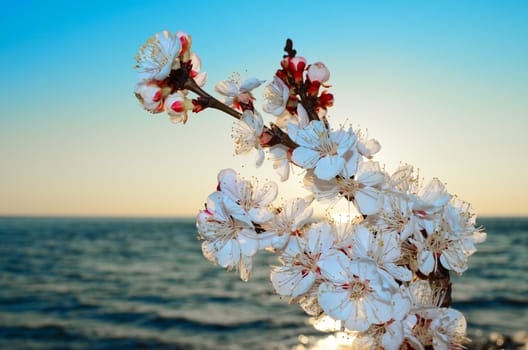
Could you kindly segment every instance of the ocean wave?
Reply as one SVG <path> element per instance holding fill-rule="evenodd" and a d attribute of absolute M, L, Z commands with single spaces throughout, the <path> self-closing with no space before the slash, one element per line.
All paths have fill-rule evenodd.
<path fill-rule="evenodd" d="M 298 336 L 303 335 L 317 340 L 326 337 L 306 323 L 307 317 L 300 308 L 275 294 L 269 280 L 269 265 L 276 264 L 276 257 L 265 252 L 255 257 L 255 267 L 250 283 L 243 283 L 235 272 L 228 272 L 206 262 L 196 241 L 195 222 L 168 220 L 26 219 L 0 219 L 0 336 L 1 349 L 235 349 L 292 348 L 299 345 Z M 472 257 L 469 268 L 462 278 L 453 277 L 453 307 L 461 309 L 468 321 L 468 332 L 474 339 L 486 342 L 489 334 L 497 331 L 505 340 L 526 328 L 528 321 L 528 261 L 525 257 L 528 243 L 528 220 L 482 220 L 488 231 L 488 241 L 479 246 L 479 252 Z"/>

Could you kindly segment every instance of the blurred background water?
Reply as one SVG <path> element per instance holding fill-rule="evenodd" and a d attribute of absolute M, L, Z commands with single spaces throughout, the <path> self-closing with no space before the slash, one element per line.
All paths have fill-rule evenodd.
<path fill-rule="evenodd" d="M 269 265 L 275 264 L 275 256 L 266 252 L 257 254 L 252 279 L 247 283 L 240 281 L 236 272 L 227 272 L 210 264 L 202 256 L 193 220 L 157 219 L 62 219 L 40 218 L 0 218 L 0 349 L 281 349 L 328 348 L 327 335 L 314 329 L 298 306 L 289 305 L 275 294 L 269 280 Z M 528 326 L 528 218 L 479 219 L 487 231 L 488 239 L 470 259 L 470 268 L 463 276 L 453 278 L 453 306 L 464 313 L 468 321 L 468 332 L 473 341 L 471 348 L 515 348 L 527 348 L 526 341 Z"/>

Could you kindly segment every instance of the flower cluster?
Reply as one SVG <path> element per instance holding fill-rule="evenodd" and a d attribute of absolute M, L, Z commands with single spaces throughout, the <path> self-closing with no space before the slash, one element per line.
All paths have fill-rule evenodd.
<path fill-rule="evenodd" d="M 198 233 L 203 240 L 202 249 L 205 257 L 209 260 L 229 269 L 236 268 L 240 271 L 240 275 L 243 280 L 248 281 L 252 266 L 252 256 L 260 249 L 266 248 L 270 235 L 261 234 L 260 224 L 269 220 L 272 216 L 270 204 L 276 197 L 278 193 L 276 183 L 270 182 L 259 189 L 250 182 L 238 178 L 235 171 L 231 169 L 225 169 L 218 174 L 218 190 L 208 197 L 205 210 L 199 213 L 197 220 Z"/>
<path fill-rule="evenodd" d="M 186 70 L 194 79 L 198 86 L 203 86 L 207 78 L 206 73 L 199 73 L 201 65 L 200 58 L 191 50 L 192 38 L 181 30 L 173 35 L 167 31 L 163 31 L 148 40 L 141 48 L 136 57 L 138 77 L 135 90 L 136 97 L 146 110 L 153 113 L 167 112 L 172 122 L 177 123 L 182 122 L 187 123 L 189 110 L 199 111 L 191 99 L 187 98 L 187 91 L 178 86 L 178 82 L 171 78 L 171 73 L 180 70 Z"/>
<path fill-rule="evenodd" d="M 403 348 L 420 349 L 429 346 L 439 349 L 459 348 L 465 340 L 465 320 L 458 311 L 444 307 L 448 291 L 430 284 L 428 280 L 441 271 L 452 271 L 460 275 L 467 268 L 467 258 L 475 252 L 475 244 L 484 240 L 486 234 L 475 227 L 475 217 L 468 204 L 450 196 L 436 178 L 415 194 L 416 179 L 408 167 L 403 167 L 391 176 L 378 170 L 381 177 L 379 189 L 380 205 L 376 213 L 350 221 L 340 222 L 327 218 L 317 221 L 312 218 L 311 203 L 305 199 L 295 198 L 275 207 L 273 201 L 277 194 L 277 187 L 270 182 L 261 189 L 242 179 L 231 169 L 220 171 L 218 190 L 209 196 L 206 209 L 199 213 L 197 226 L 203 245 L 204 256 L 226 268 L 238 268 L 243 279 L 248 280 L 251 270 L 251 258 L 258 250 L 267 249 L 276 253 L 279 263 L 271 272 L 271 281 L 277 293 L 302 307 L 307 314 L 320 318 L 329 317 L 339 322 L 343 329 L 356 334 L 357 347 L 395 349 Z"/>
<path fill-rule="evenodd" d="M 224 97 L 221 102 L 204 92 L 196 82 L 197 76 L 190 51 L 190 37 L 179 33 L 173 36 L 163 31 L 141 48 L 138 63 L 141 80 L 137 86 L 166 88 L 186 98 L 186 87 L 201 97 L 191 101 L 196 111 L 209 107 L 216 108 L 237 118 L 233 133 L 236 154 L 257 151 L 257 166 L 263 163 L 267 150 L 281 181 L 287 181 L 292 167 L 298 168 L 304 176 L 304 187 L 311 194 L 306 198 L 294 198 L 280 204 L 275 203 L 279 188 L 273 181 L 260 186 L 256 182 L 243 179 L 231 168 L 218 173 L 218 185 L 197 217 L 197 227 L 204 256 L 210 261 L 228 269 L 237 269 L 245 282 L 249 279 L 252 268 L 252 258 L 258 251 L 266 249 L 276 254 L 279 263 L 271 269 L 271 283 L 278 294 L 299 305 L 307 314 L 319 319 L 332 318 L 339 329 L 354 335 L 354 348 L 415 349 L 459 349 L 466 341 L 464 316 L 449 307 L 451 302 L 450 273 L 461 274 L 468 268 L 468 259 L 476 250 L 475 245 L 485 240 L 487 234 L 476 226 L 476 216 L 469 204 L 448 193 L 443 183 L 435 178 L 424 186 L 411 165 L 402 165 L 391 174 L 373 158 L 381 147 L 377 140 L 365 137 L 360 130 L 343 127 L 332 129 L 327 119 L 327 109 L 333 105 L 333 95 L 327 91 L 330 72 L 321 61 L 309 65 L 305 58 L 297 56 L 289 39 L 280 68 L 264 90 L 262 109 L 276 119 L 267 128 L 260 113 L 255 108 L 253 91 L 264 82 L 253 77 L 242 81 L 237 77 L 218 83 L 214 89 Z M 353 218 L 341 221 L 331 217 L 314 219 L 312 205 L 315 201 L 332 206 L 339 201 L 346 201 L 358 214 Z M 149 101 L 140 94 L 149 111 L 156 93 L 149 92 L 153 97 Z M 160 95 L 166 106 L 171 95 Z"/>

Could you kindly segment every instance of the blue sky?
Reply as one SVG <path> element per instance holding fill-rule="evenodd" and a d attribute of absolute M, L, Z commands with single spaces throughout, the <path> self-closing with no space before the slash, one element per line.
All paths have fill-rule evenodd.
<path fill-rule="evenodd" d="M 0 215 L 194 215 L 213 188 L 218 170 L 231 166 L 244 173 L 276 179 L 268 161 L 257 172 L 248 157 L 234 158 L 230 134 L 233 121 L 218 112 L 207 111 L 193 117 L 186 126 L 170 124 L 164 117 L 152 117 L 140 108 L 133 95 L 135 54 L 147 38 L 162 30 L 184 30 L 193 36 L 193 46 L 209 75 L 208 90 L 235 71 L 270 81 L 280 60 L 285 39 L 291 37 L 299 53 L 312 62 L 322 60 L 330 68 L 332 89 L 337 101 L 330 112 L 331 122 L 347 122 L 366 129 L 381 142 L 383 148 L 377 159 L 392 170 L 401 161 L 416 165 L 425 179 L 435 176 L 446 182 L 450 191 L 469 201 L 484 215 L 528 215 L 528 165 L 526 161 L 528 120 L 528 3 L 521 1 L 352 1 L 302 2 L 266 1 L 253 3 L 229 1 L 187 2 L 161 1 L 139 2 L 130 1 L 48 2 L 24 1 L 7 5 L 0 15 L 0 161 Z M 286 187 L 284 197 L 295 191 Z"/>

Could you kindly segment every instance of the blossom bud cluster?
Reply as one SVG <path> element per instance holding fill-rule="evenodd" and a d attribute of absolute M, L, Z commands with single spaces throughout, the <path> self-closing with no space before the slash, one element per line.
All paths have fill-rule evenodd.
<path fill-rule="evenodd" d="M 280 62 L 281 67 L 264 90 L 263 110 L 275 118 L 270 128 L 265 126 L 262 116 L 255 108 L 253 91 L 265 81 L 254 78 L 242 80 L 237 76 L 217 84 L 214 89 L 223 96 L 224 105 L 238 111 L 233 135 L 237 155 L 257 151 L 257 166 L 263 164 L 266 149 L 282 182 L 288 180 L 291 167 L 299 168 L 304 176 L 303 186 L 310 194 L 305 198 L 294 198 L 277 205 L 278 186 L 272 181 L 259 186 L 257 182 L 243 179 L 231 168 L 218 173 L 218 185 L 197 217 L 197 227 L 204 255 L 208 260 L 225 268 L 238 270 L 243 281 L 250 279 L 254 255 L 262 249 L 276 253 L 278 264 L 271 269 L 271 283 L 278 294 L 299 305 L 307 314 L 320 319 L 329 318 L 335 321 L 339 329 L 355 334 L 354 348 L 415 349 L 459 349 L 465 341 L 465 316 L 450 307 L 450 273 L 461 274 L 468 268 L 468 258 L 476 252 L 476 244 L 483 242 L 487 235 L 476 225 L 476 216 L 469 204 L 448 193 L 443 183 L 435 178 L 424 186 L 411 165 L 402 165 L 391 174 L 373 158 L 382 149 L 379 142 L 350 127 L 331 128 L 326 115 L 334 96 L 320 87 L 329 88 L 330 70 L 321 62 L 310 64 L 287 46 L 287 54 Z M 190 37 L 179 33 L 173 36 L 163 31 L 147 42 L 140 52 L 138 63 L 141 79 L 135 91 L 146 109 L 154 113 L 166 110 L 177 122 L 188 118 L 174 115 L 193 108 L 183 88 L 171 86 L 170 72 L 187 66 L 194 70 L 199 65 L 190 49 Z M 313 201 L 334 208 L 337 202 L 346 202 L 358 214 L 342 222 L 331 215 L 320 220 L 313 217 Z"/>
<path fill-rule="evenodd" d="M 264 110 L 278 117 L 282 116 L 287 118 L 288 112 L 295 115 L 300 101 L 297 97 L 302 96 L 301 101 L 305 104 L 309 104 L 309 109 L 314 111 L 320 117 L 325 115 L 328 107 L 333 106 L 333 95 L 324 90 L 320 92 L 320 87 L 331 87 L 325 83 L 330 79 L 330 72 L 324 63 L 318 62 L 311 64 L 307 64 L 306 58 L 298 56 L 294 57 L 287 56 L 281 62 L 282 69 L 278 70 L 272 83 L 266 87 Z"/>
<path fill-rule="evenodd" d="M 136 68 L 138 75 L 135 91 L 135 95 L 146 111 L 156 114 L 165 111 L 169 116 L 171 121 L 175 123 L 181 122 L 186 123 L 188 119 L 188 112 L 196 109 L 195 105 L 187 96 L 187 91 L 176 89 L 171 83 L 170 77 L 171 73 L 180 69 L 190 69 L 189 75 L 194 78 L 199 86 L 203 86 L 207 78 L 206 73 L 200 73 L 201 62 L 198 56 L 191 51 L 192 39 L 188 34 L 180 31 L 173 35 L 167 31 L 162 31 L 151 38 L 141 47 L 136 57 Z"/>

